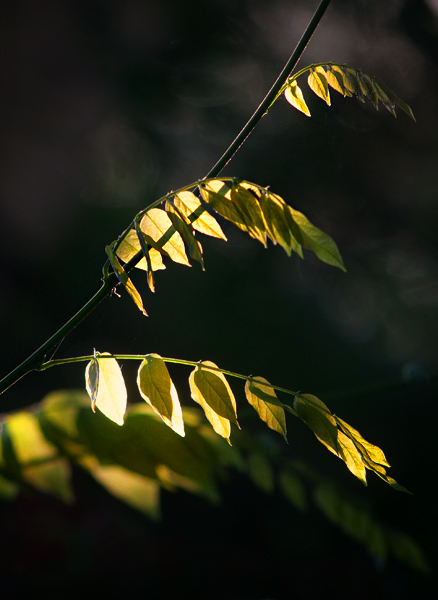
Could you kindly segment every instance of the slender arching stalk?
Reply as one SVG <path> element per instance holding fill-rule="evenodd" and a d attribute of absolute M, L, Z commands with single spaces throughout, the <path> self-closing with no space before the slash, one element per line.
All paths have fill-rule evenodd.
<path fill-rule="evenodd" d="M 234 155 L 264 115 L 284 83 L 295 67 L 323 16 L 331 0 L 321 0 L 319 5 L 290 58 L 287 62 L 277 79 L 262 102 L 244 127 L 222 156 L 205 177 L 209 178 L 217 176 Z M 40 368 L 43 363 L 48 352 L 52 349 L 82 321 L 93 311 L 118 283 L 117 277 L 113 274 L 104 269 L 103 285 L 82 308 L 40 347 L 18 366 L 14 369 L 0 381 L 0 395 L 30 371 Z M 125 271 L 129 273 L 141 259 L 143 255 L 140 250 L 125 266 Z M 147 210 L 162 202 L 163 198 L 151 205 Z"/>

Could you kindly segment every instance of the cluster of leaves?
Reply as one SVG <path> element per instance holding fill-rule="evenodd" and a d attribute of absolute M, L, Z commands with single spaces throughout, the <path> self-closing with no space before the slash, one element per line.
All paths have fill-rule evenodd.
<path fill-rule="evenodd" d="M 279 94 L 284 93 L 286 100 L 293 106 L 307 116 L 312 116 L 306 103 L 302 91 L 296 81 L 298 77 L 306 72 L 309 72 L 307 81 L 311 90 L 329 106 L 331 105 L 329 86 L 345 97 L 355 96 L 363 103 L 367 98 L 378 111 L 379 102 L 396 117 L 396 108 L 399 108 L 415 121 L 414 115 L 411 108 L 380 80 L 364 73 L 359 69 L 354 69 L 344 65 L 329 63 L 320 63 L 309 66 L 290 77 L 281 88 Z"/>
<path fill-rule="evenodd" d="M 210 361 L 197 362 L 189 378 L 189 383 L 192 399 L 201 406 L 214 431 L 230 443 L 231 423 L 240 428 L 237 418 L 236 399 L 224 373 L 246 380 L 245 395 L 248 402 L 256 411 L 261 420 L 287 440 L 285 409 L 305 422 L 320 442 L 343 461 L 349 470 L 366 486 L 366 469 L 372 471 L 395 489 L 401 491 L 408 491 L 386 474 L 386 467 L 390 466 L 382 450 L 364 439 L 357 430 L 332 413 L 322 401 L 310 394 L 295 393 L 272 385 L 262 377 L 248 377 L 222 370 Z M 185 433 L 182 410 L 176 389 L 163 358 L 156 354 L 147 354 L 138 368 L 137 385 L 141 396 L 166 425 L 182 437 Z M 97 407 L 105 416 L 119 425 L 123 425 L 127 404 L 127 392 L 122 373 L 116 359 L 107 353 L 95 354 L 86 369 L 86 388 L 91 400 L 93 411 Z M 275 389 L 294 395 L 293 407 L 278 400 Z"/>
<path fill-rule="evenodd" d="M 120 262 L 127 263 L 140 253 L 140 258 L 135 267 L 146 271 L 150 291 L 155 291 L 155 272 L 166 268 L 162 257 L 167 257 L 176 263 L 191 266 L 189 258 L 198 261 L 204 270 L 203 249 L 196 236 L 197 232 L 223 240 L 227 239 L 216 219 L 211 213 L 213 211 L 229 221 L 267 247 L 267 240 L 280 245 L 289 256 L 294 252 L 303 258 L 303 248 L 313 251 L 322 261 L 345 270 L 338 248 L 331 237 L 316 227 L 300 212 L 291 207 L 279 196 L 256 184 L 236 179 L 219 179 L 213 178 L 189 185 L 182 191 L 170 194 L 159 202 L 163 207 L 154 206 L 139 213 L 130 227 L 114 242 L 105 249 L 111 266 L 120 282 L 143 313 L 147 315 L 140 295 Z M 201 198 L 195 195 L 189 188 L 198 188 Z"/>
<path fill-rule="evenodd" d="M 427 571 L 427 565 L 420 548 L 411 537 L 380 522 L 365 505 L 337 489 L 335 484 L 319 474 L 307 464 L 282 452 L 281 447 L 266 438 L 236 430 L 232 448 L 206 424 L 199 410 L 184 408 L 185 437 L 174 435 L 164 421 L 145 403 L 133 403 L 126 412 L 124 427 L 119 427 L 99 413 L 93 415 L 89 408 L 89 399 L 85 391 L 53 391 L 37 405 L 3 417 L 0 440 L 0 498 L 11 499 L 28 486 L 68 503 L 74 502 L 74 493 L 71 482 L 72 466 L 84 469 L 113 496 L 151 518 L 160 518 L 160 488 L 173 492 L 179 489 L 198 495 L 215 504 L 220 501 L 220 482 L 234 470 L 247 477 L 264 493 L 280 492 L 294 508 L 304 513 L 309 512 L 311 500 L 328 520 L 362 545 L 380 565 L 391 555 L 418 570 Z"/>

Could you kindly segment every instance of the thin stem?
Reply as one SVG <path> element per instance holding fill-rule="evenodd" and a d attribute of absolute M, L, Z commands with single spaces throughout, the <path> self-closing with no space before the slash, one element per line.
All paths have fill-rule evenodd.
<path fill-rule="evenodd" d="M 217 175 L 226 165 L 231 159 L 267 111 L 275 99 L 283 85 L 298 63 L 310 40 L 330 3 L 331 0 L 322 0 L 288 61 L 275 82 L 259 106 L 250 119 L 223 155 L 209 172 L 206 177 L 212 177 Z"/>
<path fill-rule="evenodd" d="M 74 363 L 90 361 L 94 358 L 94 355 L 88 355 L 86 356 L 81 356 L 47 361 L 39 366 L 38 370 L 42 371 L 57 366 Z M 247 381 L 257 381 L 254 377 L 245 375 L 230 371 L 217 367 L 208 365 L 204 366 L 209 370 L 216 371 L 225 375 Z M 103 355 L 98 355 L 100 359 L 111 358 L 122 361 L 131 360 L 143 361 L 148 355 L 102 354 Z M 165 357 L 161 357 L 164 363 L 169 363 L 178 364 L 186 366 L 198 367 L 202 366 L 202 362 L 198 361 L 194 361 Z M 276 386 L 263 381 L 263 385 L 284 393 L 291 395 L 295 395 L 298 393 L 287 389 Z"/>
<path fill-rule="evenodd" d="M 289 75 L 295 67 L 323 16 L 331 0 L 322 0 L 319 5 L 293 53 L 270 90 L 251 118 L 222 156 L 205 177 L 209 178 L 217 176 L 224 167 L 231 159 L 260 120 L 267 110 Z M 0 395 L 30 371 L 40 368 L 47 353 L 54 347 L 97 307 L 100 303 L 118 283 L 114 273 L 109 274 L 108 269 L 104 266 L 104 282 L 102 286 L 94 296 L 66 323 L 37 350 L 0 381 Z M 126 272 L 131 271 L 141 259 L 143 255 L 140 250 L 124 267 Z M 159 204 L 171 194 L 169 194 L 151 204 L 145 211 Z M 131 226 L 119 237 L 118 244 Z"/>

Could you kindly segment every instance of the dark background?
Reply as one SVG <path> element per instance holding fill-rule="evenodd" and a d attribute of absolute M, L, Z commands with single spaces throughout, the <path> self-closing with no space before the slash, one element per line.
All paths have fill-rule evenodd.
<path fill-rule="evenodd" d="M 192 360 L 209 359 L 230 370 L 261 375 L 279 385 L 316 394 L 371 441 L 383 447 L 392 466 L 392 475 L 415 495 L 398 494 L 372 476 L 367 491 L 348 474 L 340 462 L 327 457 L 297 421 L 289 423 L 290 452 L 314 462 L 368 500 L 379 517 L 419 539 L 433 568 L 436 560 L 435 461 L 436 387 L 431 379 L 436 374 L 438 318 L 437 93 L 438 5 L 435 0 L 334 0 L 299 65 L 329 60 L 347 64 L 381 78 L 415 110 L 416 125 L 402 112 L 396 121 L 388 112 L 333 93 L 330 109 L 301 82 L 312 116 L 310 120 L 279 99 L 223 173 L 267 185 L 337 241 L 347 268 L 347 275 L 309 256 L 288 258 L 280 248 L 264 248 L 225 224 L 228 241 L 203 240 L 207 270 L 172 265 L 157 276 L 157 294 L 149 294 L 141 274 L 136 279 L 150 317 L 145 319 L 127 298 L 109 298 L 61 345 L 56 357 L 89 354 L 94 349 L 116 353 L 154 353 Z M 5 375 L 68 319 L 98 289 L 106 244 L 117 237 L 137 212 L 168 191 L 204 177 L 254 111 L 292 51 L 318 3 L 305 0 L 225 0 L 27 1 L 3 5 L 0 23 L 1 78 L 0 219 L 2 254 L 0 309 L 1 371 Z M 434 588 L 434 577 L 425 578 L 393 562 L 380 572 L 362 549 L 325 522 L 315 510 L 303 519 L 277 494 L 269 498 L 236 476 L 224 488 L 220 509 L 183 493 L 163 495 L 163 522 L 156 526 L 110 497 L 82 473 L 75 473 L 76 504 L 71 508 L 30 491 L 13 504 L 1 504 L 3 550 L 0 571 L 8 599 L 32 589 L 67 598 L 101 592 L 112 598 L 133 592 L 154 599 L 179 594 L 194 598 L 279 599 L 323 594 L 328 598 L 411 598 Z M 78 365 L 27 376 L 2 396 L 2 411 L 37 403 L 51 389 L 83 386 L 83 367 Z M 190 403 L 185 373 L 174 377 L 183 402 Z M 390 380 L 404 380 L 407 386 L 392 391 L 376 390 Z M 360 397 L 354 392 L 370 385 L 377 391 Z M 129 398 L 138 400 L 133 384 Z"/>

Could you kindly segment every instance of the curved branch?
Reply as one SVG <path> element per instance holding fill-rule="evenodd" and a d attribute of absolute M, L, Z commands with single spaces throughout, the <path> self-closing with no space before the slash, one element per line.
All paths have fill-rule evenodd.
<path fill-rule="evenodd" d="M 205 178 L 217 176 L 224 167 L 231 159 L 264 115 L 289 75 L 295 67 L 323 16 L 331 0 L 321 0 L 320 3 L 293 53 L 268 93 L 251 118 L 222 156 L 209 172 Z M 0 381 L 0 395 L 25 375 L 33 370 L 38 369 L 44 361 L 45 355 L 54 347 L 94 310 L 118 283 L 116 275 L 107 273 L 104 277 L 104 282 L 102 286 L 90 300 L 67 322 L 36 351 Z M 125 271 L 129 273 L 141 259 L 143 255 L 140 250 L 125 266 Z M 151 206 L 157 205 L 155 201 Z"/>

